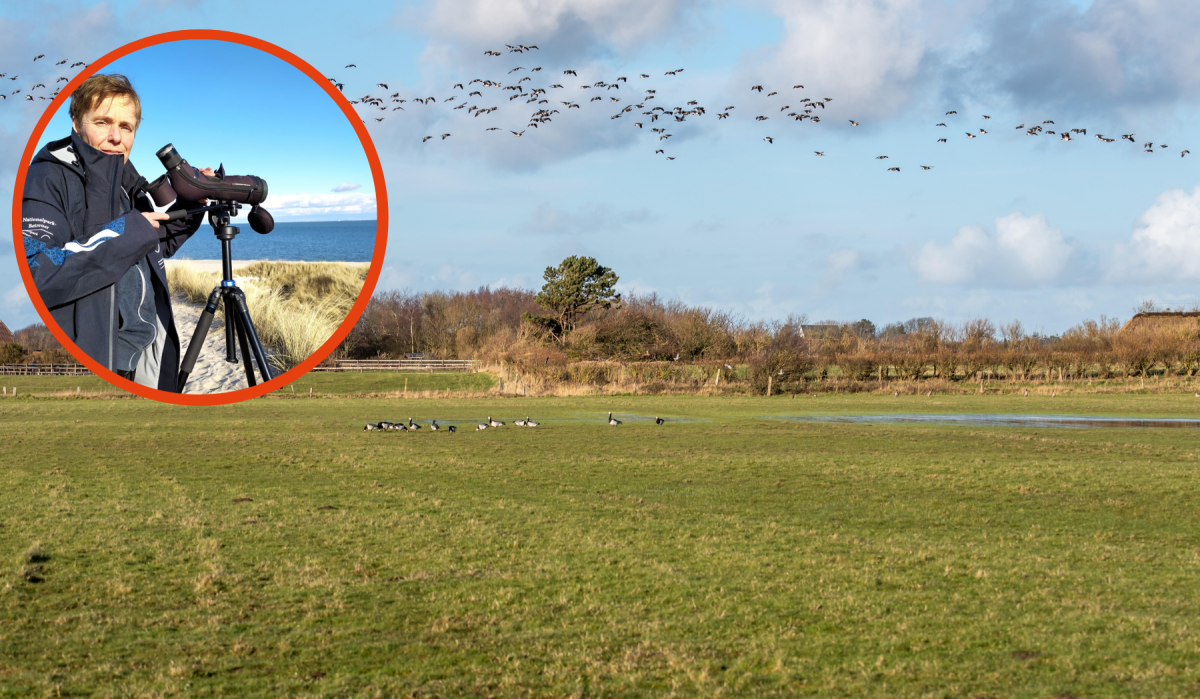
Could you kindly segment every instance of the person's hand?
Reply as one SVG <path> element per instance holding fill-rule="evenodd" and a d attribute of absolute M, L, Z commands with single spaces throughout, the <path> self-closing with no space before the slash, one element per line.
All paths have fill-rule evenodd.
<path fill-rule="evenodd" d="M 210 177 L 216 177 L 215 172 L 210 166 L 205 168 L 199 169 L 200 173 Z M 208 204 L 208 199 L 201 200 L 201 204 L 206 205 Z"/>
<path fill-rule="evenodd" d="M 159 229 L 159 222 L 167 220 L 170 216 L 164 212 L 141 212 L 142 214 L 153 227 L 155 230 Z"/>

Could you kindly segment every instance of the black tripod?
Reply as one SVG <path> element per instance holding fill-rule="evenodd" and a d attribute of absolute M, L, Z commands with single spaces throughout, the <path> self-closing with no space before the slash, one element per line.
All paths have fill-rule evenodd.
<path fill-rule="evenodd" d="M 180 367 L 177 390 L 182 393 L 188 377 L 202 348 L 219 303 L 224 301 L 226 362 L 238 363 L 237 349 L 239 346 L 249 387 L 257 384 L 251 357 L 252 353 L 264 382 L 273 378 L 262 346 L 250 316 L 244 294 L 233 279 L 232 268 L 231 241 L 239 234 L 239 228 L 230 225 L 230 219 L 238 213 L 240 206 L 237 202 L 221 201 L 216 204 L 206 207 L 215 235 L 222 245 L 222 267 L 223 277 L 219 286 L 215 287 L 208 298 Z"/>

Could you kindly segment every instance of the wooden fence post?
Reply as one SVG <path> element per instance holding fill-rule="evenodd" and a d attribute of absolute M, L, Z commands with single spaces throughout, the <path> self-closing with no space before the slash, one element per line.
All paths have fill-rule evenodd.
<path fill-rule="evenodd" d="M 768 379 L 768 383 L 766 395 L 769 397 L 771 396 L 772 388 L 772 384 L 773 376 L 769 376 Z"/>

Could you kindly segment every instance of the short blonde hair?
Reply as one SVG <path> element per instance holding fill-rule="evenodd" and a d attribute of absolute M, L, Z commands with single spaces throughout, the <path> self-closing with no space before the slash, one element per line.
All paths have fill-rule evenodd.
<path fill-rule="evenodd" d="M 69 114 L 73 123 L 80 124 L 84 115 L 98 106 L 106 99 L 120 97 L 128 97 L 134 105 L 135 121 L 135 130 L 140 124 L 141 114 L 140 101 L 136 92 L 126 76 L 118 74 L 97 74 L 88 78 L 72 93 Z"/>

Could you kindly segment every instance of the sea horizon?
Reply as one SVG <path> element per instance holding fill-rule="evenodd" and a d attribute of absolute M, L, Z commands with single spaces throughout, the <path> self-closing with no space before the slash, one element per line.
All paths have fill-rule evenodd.
<path fill-rule="evenodd" d="M 351 219 L 334 221 L 277 222 L 272 232 L 265 235 L 255 233 L 248 225 L 238 225 L 240 233 L 232 242 L 233 261 L 266 259 L 279 260 L 370 263 L 373 257 L 378 219 L 362 220 Z M 220 241 L 213 235 L 211 226 L 205 223 L 178 251 L 172 259 L 181 260 L 218 260 L 222 258 Z"/>

